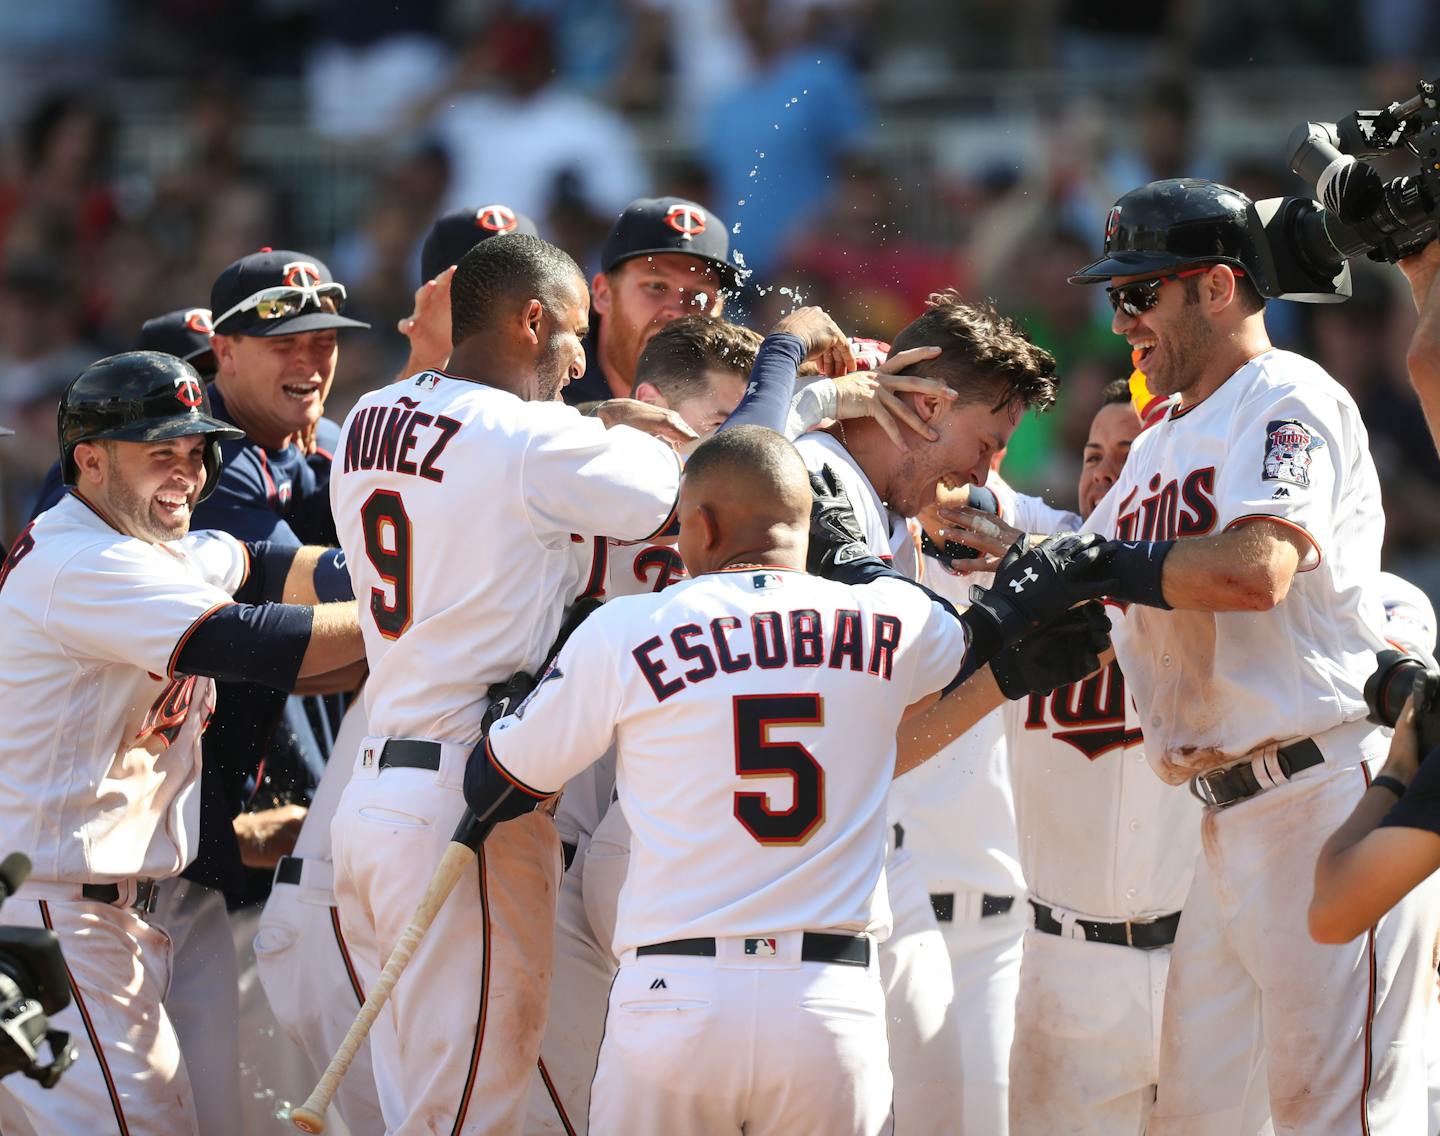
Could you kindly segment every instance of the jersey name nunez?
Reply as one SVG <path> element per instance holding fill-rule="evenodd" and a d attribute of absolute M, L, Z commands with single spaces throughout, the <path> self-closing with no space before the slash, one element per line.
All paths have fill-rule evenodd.
<path fill-rule="evenodd" d="M 652 636 L 630 652 L 658 701 L 663 702 L 689 685 L 704 682 L 720 673 L 735 674 L 755 667 L 774 670 L 782 667 L 847 669 L 857 672 L 865 671 L 887 682 L 892 679 L 894 655 L 901 638 L 902 621 L 893 615 L 873 613 L 868 616 L 855 609 L 837 609 L 828 630 L 817 609 L 798 609 L 786 612 L 771 611 L 755 613 L 749 617 L 748 651 L 743 637 L 735 636 L 743 622 L 736 616 L 716 617 L 705 626 L 692 622 L 675 627 L 667 637 Z M 673 674 L 688 663 L 689 669 Z"/>
<path fill-rule="evenodd" d="M 378 405 L 363 408 L 354 416 L 344 440 L 344 472 L 379 469 L 441 482 L 445 472 L 437 463 L 449 442 L 462 426 L 461 422 L 443 415 L 437 417 L 418 410 L 419 403 L 401 395 L 397 400 L 398 405 Z M 429 435 L 427 447 L 419 454 L 412 453 L 421 441 L 422 431 Z"/>
<path fill-rule="evenodd" d="M 1149 480 L 1146 496 L 1134 501 L 1140 490 L 1132 490 L 1119 507 L 1116 525 L 1116 538 L 1122 541 L 1145 540 L 1172 540 L 1178 537 L 1191 537 L 1203 535 L 1213 530 L 1218 518 L 1215 496 L 1215 468 L 1209 467 L 1191 471 L 1181 479 L 1172 479 L 1162 485 L 1163 474 L 1157 472 Z"/>

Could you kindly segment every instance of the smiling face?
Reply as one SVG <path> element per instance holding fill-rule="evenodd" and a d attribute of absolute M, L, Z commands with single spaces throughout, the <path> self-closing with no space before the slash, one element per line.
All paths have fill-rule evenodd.
<path fill-rule="evenodd" d="M 537 364 L 537 398 L 541 401 L 557 400 L 568 383 L 583 376 L 586 368 L 584 341 L 588 333 L 590 301 L 583 279 L 577 274 L 552 297 L 550 309 L 543 309 L 536 333 L 540 337 L 541 351 Z"/>
<path fill-rule="evenodd" d="M 1127 402 L 1104 404 L 1093 419 L 1083 454 L 1078 489 L 1079 504 L 1082 517 L 1088 518 L 1113 485 L 1124 465 L 1134 439 L 1141 430 L 1140 419 L 1132 404 Z"/>
<path fill-rule="evenodd" d="M 988 477 L 994 456 L 1005 448 L 1023 413 L 1020 403 L 1013 401 L 997 410 L 987 402 L 952 403 L 941 400 L 929 424 L 941 437 L 936 442 L 916 441 L 898 462 L 887 486 L 887 505 L 904 517 L 912 517 L 935 502 L 937 487 L 942 483 L 955 486 L 966 484 L 983 485 Z"/>
<path fill-rule="evenodd" d="M 593 285 L 595 313 L 602 317 L 600 350 L 609 374 L 628 385 L 633 383 L 636 365 L 643 350 L 657 332 L 672 321 L 686 315 L 719 315 L 723 307 L 718 274 L 709 262 L 684 253 L 664 253 L 625 260 L 609 272 L 596 275 Z"/>
<path fill-rule="evenodd" d="M 1157 395 L 1185 394 L 1194 391 L 1202 382 L 1217 340 L 1217 332 L 1201 304 L 1192 298 L 1205 283 L 1206 273 L 1183 280 L 1170 280 L 1160 285 L 1154 306 L 1136 316 L 1122 309 L 1116 311 L 1112 320 L 1112 331 L 1125 337 L 1131 348 L 1140 350 L 1136 365 L 1144 374 L 1150 391 Z M 1109 284 L 1112 289 L 1156 277 L 1152 273 L 1142 276 L 1114 277 Z"/>
<path fill-rule="evenodd" d="M 333 380 L 338 356 L 338 339 L 335 330 L 322 330 L 289 335 L 261 336 L 215 335 L 212 341 L 218 365 L 217 378 L 228 411 L 253 439 L 270 448 L 281 448 L 290 438 L 318 422 Z"/>
<path fill-rule="evenodd" d="M 187 535 L 192 511 L 205 482 L 204 455 L 206 436 L 192 435 L 153 443 L 109 440 L 81 443 L 75 449 L 78 491 L 97 506 L 118 530 L 132 537 L 154 542 L 173 541 Z"/>

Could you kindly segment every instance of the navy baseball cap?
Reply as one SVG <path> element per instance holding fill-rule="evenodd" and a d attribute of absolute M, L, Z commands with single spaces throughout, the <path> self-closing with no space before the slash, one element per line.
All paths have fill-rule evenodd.
<path fill-rule="evenodd" d="M 741 284 L 738 269 L 729 263 L 728 233 L 723 222 L 699 204 L 679 197 L 640 198 L 630 203 L 617 219 L 602 247 L 601 262 L 603 270 L 608 273 L 625 261 L 636 257 L 672 253 L 688 254 L 709 262 L 718 270 L 723 287 L 735 289 Z"/>
<path fill-rule="evenodd" d="M 210 303 L 215 334 L 264 337 L 346 327 L 367 328 L 371 325 L 339 315 L 345 304 L 347 290 L 333 279 L 327 266 L 316 258 L 300 252 L 265 248 L 227 265 L 213 284 Z M 321 303 L 326 298 L 333 304 L 333 312 Z"/>
<path fill-rule="evenodd" d="M 442 215 L 433 224 L 422 247 L 420 263 L 422 281 L 432 280 L 461 259 L 469 250 L 489 237 L 507 233 L 515 233 L 539 236 L 538 228 L 531 219 L 505 205 L 496 203 L 484 206 L 461 208 Z"/>
<path fill-rule="evenodd" d="M 205 308 L 189 308 L 176 310 L 145 321 L 134 346 L 135 350 L 157 351 L 172 355 L 191 363 L 202 376 L 208 377 L 216 371 L 216 364 L 210 339 L 213 329 L 210 310 Z"/>

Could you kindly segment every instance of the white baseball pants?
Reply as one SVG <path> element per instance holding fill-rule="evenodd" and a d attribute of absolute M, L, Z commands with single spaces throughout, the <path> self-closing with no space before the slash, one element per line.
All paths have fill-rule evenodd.
<path fill-rule="evenodd" d="M 891 1080 L 887 1058 L 884 998 L 873 951 L 869 967 L 801 961 L 801 933 L 776 935 L 774 956 L 746 954 L 744 939 L 719 939 L 715 958 L 625 953 L 612 988 L 592 1097 L 589 1130 L 595 1136 L 677 1136 L 681 1134 L 772 1136 L 823 1133 L 827 1136 L 871 1136 L 891 1132 Z"/>

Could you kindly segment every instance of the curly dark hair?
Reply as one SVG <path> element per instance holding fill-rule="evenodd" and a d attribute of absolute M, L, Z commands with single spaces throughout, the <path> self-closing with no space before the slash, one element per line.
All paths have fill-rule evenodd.
<path fill-rule="evenodd" d="M 536 236 L 510 233 L 483 240 L 460 259 L 451 283 L 452 342 L 457 345 L 472 335 L 484 330 L 514 302 L 536 299 L 552 314 L 557 310 L 564 287 L 578 277 L 583 285 L 583 276 L 576 262 L 560 248 Z"/>
<path fill-rule="evenodd" d="M 959 396 L 960 403 L 987 402 L 995 411 L 1013 403 L 1041 412 L 1054 403 L 1059 382 L 1054 356 L 1039 346 L 1012 319 L 999 313 L 992 300 L 977 304 L 966 303 L 954 289 L 930 294 L 924 313 L 893 337 L 891 354 L 914 347 L 932 346 L 942 348 L 940 356 L 911 365 L 906 372 L 943 379 Z"/>

